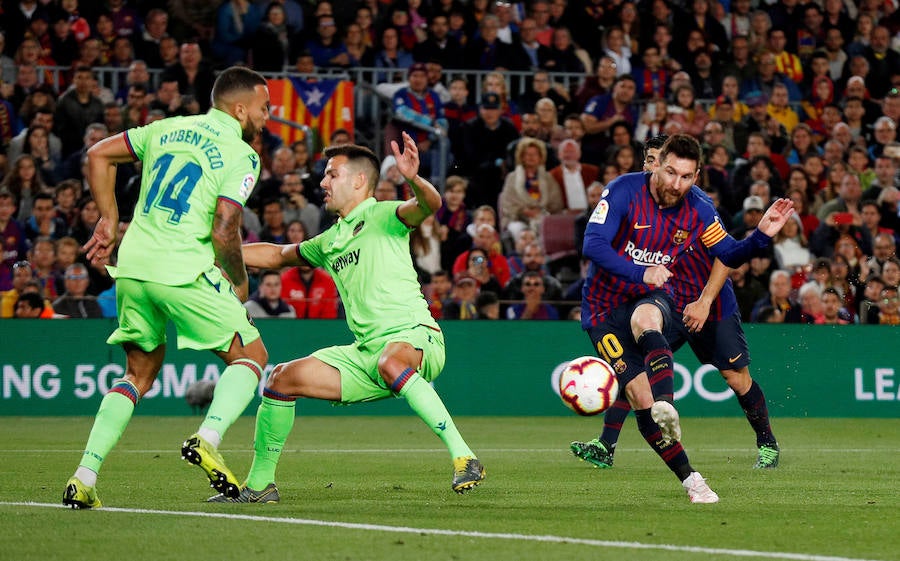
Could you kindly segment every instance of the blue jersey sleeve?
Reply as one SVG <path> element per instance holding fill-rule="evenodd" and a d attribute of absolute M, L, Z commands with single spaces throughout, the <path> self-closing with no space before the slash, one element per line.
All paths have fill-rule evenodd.
<path fill-rule="evenodd" d="M 705 229 L 701 237 L 701 241 L 711 255 L 718 258 L 728 267 L 735 268 L 743 264 L 769 246 L 772 239 L 756 229 L 745 239 L 739 241 L 727 233 L 710 199 L 695 186 L 694 190 L 699 193 L 697 197 L 699 214 L 705 225 Z"/>
<path fill-rule="evenodd" d="M 588 258 L 597 266 L 611 273 L 635 283 L 642 283 L 645 267 L 636 264 L 623 257 L 613 248 L 612 243 L 623 224 L 629 219 L 630 198 L 633 191 L 624 176 L 609 183 L 603 197 L 592 213 L 586 228 L 583 246 L 583 255 Z"/>

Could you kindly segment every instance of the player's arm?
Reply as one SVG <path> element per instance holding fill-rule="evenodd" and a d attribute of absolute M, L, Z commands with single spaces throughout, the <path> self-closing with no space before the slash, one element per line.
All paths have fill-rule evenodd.
<path fill-rule="evenodd" d="M 242 302 L 246 301 L 249 295 L 249 282 L 242 254 L 240 230 L 243 208 L 230 199 L 219 197 L 214 215 L 211 239 L 214 250 L 216 261 L 232 283 L 236 293 Z"/>
<path fill-rule="evenodd" d="M 616 235 L 620 227 L 630 227 L 624 222 L 627 218 L 627 201 L 622 197 L 616 197 L 616 188 L 611 188 L 609 195 L 600 201 L 588 221 L 583 244 L 583 255 L 600 267 L 611 273 L 635 283 L 644 283 L 654 286 L 661 286 L 671 276 L 671 272 L 663 266 L 643 267 L 619 255 L 610 242 Z"/>
<path fill-rule="evenodd" d="M 760 251 L 768 247 L 771 243 L 772 237 L 780 230 L 790 217 L 793 212 L 793 202 L 789 199 L 778 199 L 767 210 L 756 229 L 745 239 L 738 241 L 726 233 L 719 220 L 707 227 L 701 239 L 712 255 L 718 258 L 728 267 L 735 268 L 746 262 Z"/>
<path fill-rule="evenodd" d="M 100 218 L 91 237 L 83 248 L 87 251 L 87 258 L 95 265 L 106 264 L 116 244 L 119 218 L 115 192 L 116 166 L 120 163 L 133 162 L 136 158 L 128 143 L 127 134 L 123 132 L 98 142 L 88 150 L 88 178 L 92 195 L 98 207 Z"/>
<path fill-rule="evenodd" d="M 391 141 L 391 148 L 396 159 L 398 169 L 413 190 L 414 197 L 400 205 L 397 210 L 400 219 L 410 227 L 415 227 L 419 225 L 430 215 L 436 212 L 442 205 L 441 195 L 431 183 L 418 175 L 419 163 L 419 153 L 415 142 L 408 133 L 402 132 L 403 148 L 402 155 L 397 141 Z"/>
<path fill-rule="evenodd" d="M 728 277 L 731 269 L 725 265 L 716 257 L 709 278 L 700 296 L 697 300 L 686 305 L 683 311 L 683 320 L 686 327 L 691 331 L 700 331 L 703 327 L 708 317 L 712 304 L 718 296 Z"/>
<path fill-rule="evenodd" d="M 278 269 L 289 266 L 305 265 L 310 264 L 300 255 L 299 248 L 299 244 L 276 244 L 260 242 L 247 244 L 243 246 L 244 260 L 247 266 L 262 269 Z"/>

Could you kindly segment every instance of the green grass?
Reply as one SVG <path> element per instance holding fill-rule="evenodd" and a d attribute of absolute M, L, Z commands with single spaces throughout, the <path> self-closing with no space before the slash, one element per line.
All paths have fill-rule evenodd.
<path fill-rule="evenodd" d="M 76 466 L 92 420 L 88 418 L 0 417 L 0 559 L 14 561 L 69 559 L 97 561 L 189 559 L 246 560 L 267 559 L 364 560 L 535 560 L 604 559 L 707 560 L 753 558 L 816 560 L 818 556 L 884 560 L 900 559 L 897 512 L 900 505 L 900 419 L 775 419 L 775 428 L 782 447 L 782 467 L 763 472 L 750 469 L 755 457 L 752 433 L 743 418 L 683 419 L 684 441 L 692 462 L 722 499 L 717 505 L 691 505 L 679 483 L 639 437 L 632 418 L 627 421 L 613 470 L 598 470 L 570 456 L 568 441 L 596 436 L 599 419 L 459 417 L 457 423 L 486 466 L 487 481 L 464 497 L 450 491 L 451 462 L 440 442 L 415 417 L 299 417 L 280 466 L 278 482 L 283 502 L 277 505 L 216 505 L 203 502 L 211 492 L 199 470 L 179 460 L 179 443 L 199 424 L 196 418 L 136 417 L 104 466 L 98 487 L 105 509 L 82 511 L 8 504 L 14 502 L 59 504 L 65 482 Z M 251 461 L 252 417 L 244 417 L 231 429 L 222 448 L 234 471 L 245 474 Z M 536 540 L 535 535 L 635 543 L 621 546 Z M 382 528 L 321 526 L 299 520 L 423 529 L 395 532 Z M 240 514 L 249 518 L 215 518 L 147 511 Z M 511 535 L 434 535 L 429 529 Z M 741 556 L 716 549 L 760 552 Z M 679 547 L 636 549 L 640 545 Z"/>

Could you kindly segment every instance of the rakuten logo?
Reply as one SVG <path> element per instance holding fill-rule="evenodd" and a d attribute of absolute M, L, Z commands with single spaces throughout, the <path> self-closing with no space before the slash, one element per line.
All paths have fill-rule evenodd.
<path fill-rule="evenodd" d="M 636 247 L 633 242 L 629 241 L 626 246 L 625 253 L 631 257 L 634 263 L 643 266 L 666 265 L 672 262 L 672 257 L 660 251 L 652 252 L 646 249 Z"/>

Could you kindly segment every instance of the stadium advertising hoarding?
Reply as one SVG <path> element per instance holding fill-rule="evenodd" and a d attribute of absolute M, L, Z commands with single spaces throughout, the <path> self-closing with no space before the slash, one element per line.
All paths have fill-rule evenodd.
<path fill-rule="evenodd" d="M 898 329 L 879 326 L 839 326 L 747 325 L 746 329 L 753 360 L 751 371 L 765 391 L 773 417 L 900 417 L 900 370 L 893 347 Z M 571 415 L 551 389 L 552 372 L 570 359 L 591 353 L 590 342 L 575 322 L 454 322 L 442 323 L 447 339 L 448 358 L 445 370 L 435 383 L 454 415 Z M 103 395 L 124 370 L 124 352 L 104 342 L 115 326 L 112 320 L 12 320 L 0 322 L 0 415 L 93 415 Z M 183 397 L 188 386 L 198 380 L 217 380 L 224 366 L 210 353 L 176 350 L 174 332 L 170 332 L 166 362 L 153 389 L 138 406 L 137 414 L 186 415 L 194 413 Z M 676 354 L 676 402 L 683 416 L 742 416 L 733 395 L 714 368 L 698 364 L 687 347 Z M 347 342 L 350 336 L 342 321 L 258 320 L 270 357 L 270 365 L 305 355 L 320 347 Z M 299 415 L 342 414 L 410 414 L 405 403 L 396 399 L 364 406 L 334 407 L 328 403 L 304 400 L 297 405 Z M 256 411 L 254 402 L 246 413 Z"/>

